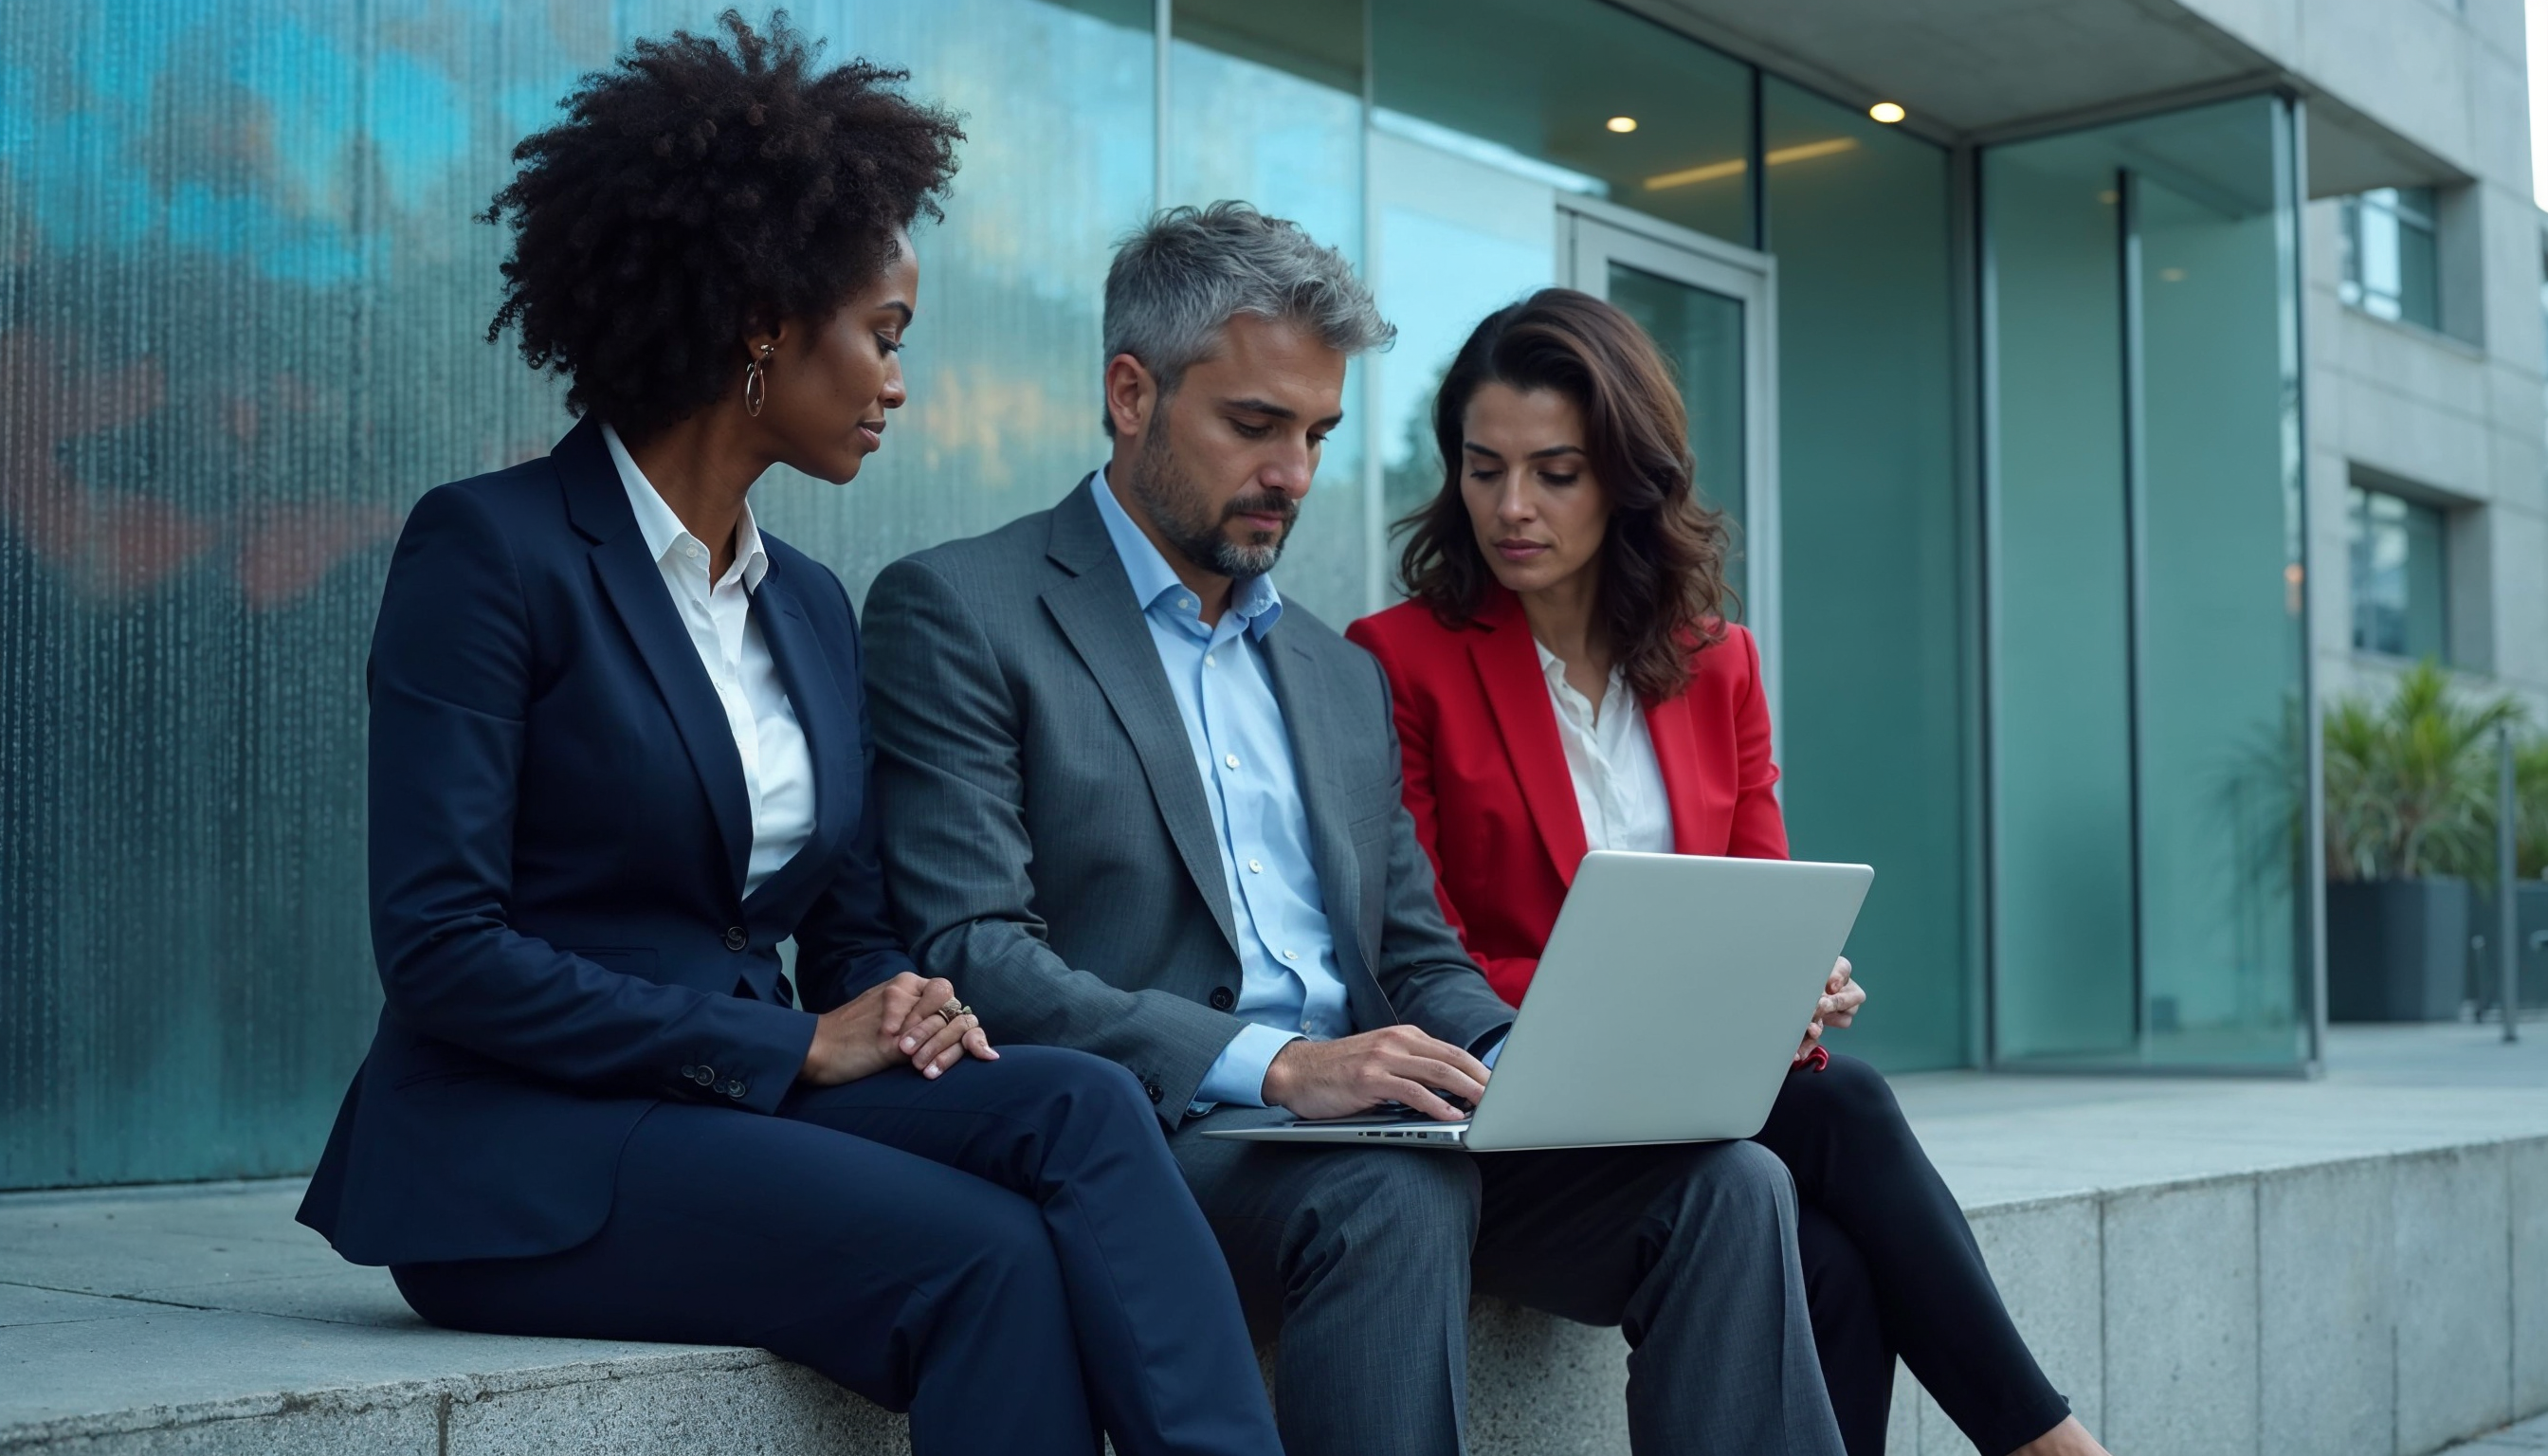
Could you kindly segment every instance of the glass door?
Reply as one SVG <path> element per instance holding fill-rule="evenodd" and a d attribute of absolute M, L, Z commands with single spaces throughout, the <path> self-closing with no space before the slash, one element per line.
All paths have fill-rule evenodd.
<path fill-rule="evenodd" d="M 1991 1060 L 1997 1067 L 2305 1071 L 2319 1056 L 2320 899 L 2315 699 L 2309 677 L 2300 409 L 2297 129 L 2290 102 L 2261 95 L 1991 148 L 1982 155 L 1990 619 Z"/>
<path fill-rule="evenodd" d="M 1774 734 L 1778 722 L 1777 535 L 1774 399 L 1774 265 L 1768 257 L 1658 223 L 1569 198 L 1558 211 L 1560 275 L 1570 286 L 1605 299 L 1632 318 L 1655 339 L 1676 374 L 1688 417 L 1695 486 L 1703 501 L 1725 512 L 1734 531 L 1735 556 L 1727 575 L 1740 602 L 1733 614 L 1759 637 Z"/>

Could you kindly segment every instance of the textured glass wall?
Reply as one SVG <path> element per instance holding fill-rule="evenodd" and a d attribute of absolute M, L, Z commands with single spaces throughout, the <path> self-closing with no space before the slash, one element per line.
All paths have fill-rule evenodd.
<path fill-rule="evenodd" d="M 1876 999 L 1862 1024 L 1836 1036 L 1833 1046 L 1895 1069 L 1964 1064 L 1973 959 L 1966 916 L 1975 864 L 1968 805 L 1964 581 L 1969 570 L 1955 460 L 1948 155 L 1942 149 L 1774 78 L 1764 79 L 1769 243 L 1777 263 L 1782 601 L 1782 803 L 1797 856 L 1873 863 L 1879 869 L 1849 946 Z"/>
<path fill-rule="evenodd" d="M 1995 1055 L 2176 1064 L 2291 1064 L 2307 1056 L 2298 788 L 2307 781 L 2294 725 L 2308 689 L 2301 627 L 2295 214 L 2290 111 L 2279 99 L 2258 97 L 1998 148 L 1984 157 L 1993 425 Z"/>
<path fill-rule="evenodd" d="M 1321 243 L 1336 247 L 1359 267 L 1364 259 L 1363 186 L 1362 19 L 1360 0 L 1309 0 L 1279 9 L 1225 0 L 1176 5 L 1170 74 L 1166 201 L 1177 205 L 1244 198 L 1271 215 L 1292 219 Z M 1364 476 L 1366 360 L 1348 366 L 1342 425 L 1330 435 L 1276 579 L 1284 592 L 1337 628 L 1373 607 L 1375 540 Z"/>
<path fill-rule="evenodd" d="M 632 35 L 708 21 L 713 4 L 588 7 L 391 0 L 355 8 L 279 0 L 125 0 L 102 7 L 15 6 L 0 22 L 0 1187 L 280 1173 L 308 1167 L 366 1039 L 377 996 L 364 922 L 361 664 L 387 553 L 409 502 L 431 485 L 543 451 L 571 422 L 504 346 L 483 343 L 500 238 L 469 220 L 505 176 L 509 147 Z M 1150 204 L 1153 127 L 1148 10 L 986 0 L 908 6 L 861 2 L 796 6 L 801 28 L 853 52 L 912 66 L 915 91 L 963 110 L 971 136 L 947 226 L 924 233 L 923 313 L 909 353 L 913 399 L 882 457 L 849 490 L 773 479 L 757 500 L 773 529 L 839 567 L 855 593 L 893 555 L 1049 502 L 1097 460 L 1097 297 L 1110 239 Z"/>

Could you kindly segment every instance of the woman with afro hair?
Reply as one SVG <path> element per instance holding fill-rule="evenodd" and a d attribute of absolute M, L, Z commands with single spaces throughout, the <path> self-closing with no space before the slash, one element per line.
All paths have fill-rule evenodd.
<path fill-rule="evenodd" d="M 774 464 L 847 484 L 876 449 L 907 386 L 896 358 L 918 304 L 913 224 L 938 215 L 962 136 L 954 119 L 901 93 L 902 74 L 860 61 L 825 69 L 780 16 L 759 32 L 728 11 L 720 34 L 648 41 L 579 86 L 562 123 L 524 140 L 487 218 L 512 229 L 493 337 L 513 326 L 529 364 L 565 377 L 577 424 L 548 456 L 427 493 L 406 522 L 387 579 L 369 664 L 369 871 L 374 948 L 387 1003 L 300 1214 L 351 1261 L 389 1267 L 408 1302 L 431 1323 L 474 1331 L 764 1346 L 910 1417 L 916 1453 L 1097 1451 L 1276 1455 L 1280 1448 L 1228 1272 L 1130 1072 L 1077 1051 L 993 1046 L 950 981 L 917 976 L 885 914 L 858 625 L 834 573 L 758 528 L 747 493 Z M 793 983 L 775 947 L 794 938 Z"/>

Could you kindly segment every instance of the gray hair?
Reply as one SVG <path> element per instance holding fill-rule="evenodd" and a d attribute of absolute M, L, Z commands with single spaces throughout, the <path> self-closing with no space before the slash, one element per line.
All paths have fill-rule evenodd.
<path fill-rule="evenodd" d="M 1328 347 L 1349 356 L 1389 347 L 1397 329 L 1381 318 L 1371 293 L 1339 251 L 1316 241 L 1294 222 L 1268 217 L 1243 201 L 1220 201 L 1200 209 L 1188 206 L 1161 211 L 1120 241 L 1106 283 L 1103 337 L 1106 358 L 1129 353 L 1157 380 L 1163 398 L 1173 393 L 1186 370 L 1212 352 L 1231 318 L 1242 315 L 1301 325 Z M 1105 417 L 1106 434 L 1115 434 L 1110 410 Z"/>

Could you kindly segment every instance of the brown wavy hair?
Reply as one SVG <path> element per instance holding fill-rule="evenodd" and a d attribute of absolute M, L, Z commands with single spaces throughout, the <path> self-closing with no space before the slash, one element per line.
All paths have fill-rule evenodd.
<path fill-rule="evenodd" d="M 1399 564 L 1402 587 L 1449 628 L 1472 624 L 1496 582 L 1476 537 L 1462 490 L 1466 410 L 1478 389 L 1495 382 L 1520 392 L 1555 390 L 1578 405 L 1588 437 L 1581 443 L 1612 509 L 1600 552 L 1597 605 L 1616 666 L 1642 704 L 1649 706 L 1675 698 L 1689 682 L 1689 655 L 1724 640 L 1727 609 L 1736 599 L 1724 577 L 1733 542 L 1723 512 L 1700 500 L 1694 488 L 1684 406 L 1667 362 L 1647 334 L 1618 308 L 1578 290 L 1550 288 L 1491 316 L 1476 328 L 1448 368 L 1434 402 L 1433 424 L 1444 476 L 1438 496 L 1396 523 L 1410 533 Z"/>

